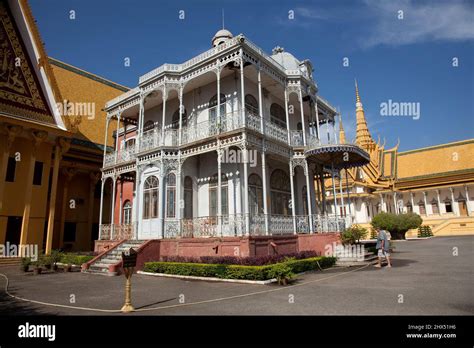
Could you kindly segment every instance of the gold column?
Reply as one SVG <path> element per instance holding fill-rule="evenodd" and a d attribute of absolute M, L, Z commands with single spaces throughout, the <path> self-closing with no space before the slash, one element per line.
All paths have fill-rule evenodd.
<path fill-rule="evenodd" d="M 49 204 L 49 209 L 48 224 L 46 246 L 45 254 L 50 254 L 52 249 L 54 226 L 55 213 L 57 192 L 57 187 L 59 170 L 59 166 L 62 156 L 69 148 L 70 142 L 62 138 L 60 138 L 55 148 L 55 155 L 53 169 L 53 175 L 51 185 L 51 192 Z"/>
<path fill-rule="evenodd" d="M 6 145 L 3 150 L 1 163 L 0 176 L 0 212 L 3 207 L 3 196 L 5 184 L 6 173 L 7 169 L 10 150 L 16 137 L 21 132 L 22 128 L 18 126 L 8 126 L 5 124 L 1 124 L 1 130 L 0 134 L 6 137 L 5 141 Z"/>
<path fill-rule="evenodd" d="M 28 169 L 26 178 L 25 189 L 24 208 L 22 224 L 20 240 L 20 245 L 26 244 L 28 239 L 28 233 L 30 216 L 32 191 L 34 170 L 36 159 L 36 154 L 38 150 L 41 143 L 47 138 L 48 134 L 42 131 L 31 131 L 32 140 L 32 144 L 30 160 L 28 164 Z"/>
<path fill-rule="evenodd" d="M 68 206 L 68 187 L 70 182 L 77 171 L 75 168 L 68 168 L 63 170 L 63 173 L 65 177 L 64 185 L 63 190 L 63 194 L 62 207 L 60 225 L 60 240 L 59 247 L 61 248 L 63 247 L 64 233 L 65 221 L 67 208 Z"/>

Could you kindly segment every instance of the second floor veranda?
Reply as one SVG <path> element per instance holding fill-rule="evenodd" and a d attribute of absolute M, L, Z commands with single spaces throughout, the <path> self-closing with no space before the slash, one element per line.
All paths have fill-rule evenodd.
<path fill-rule="evenodd" d="M 329 124 L 328 120 L 318 128 L 315 120 L 307 120 L 306 129 L 290 129 L 284 119 L 269 115 L 258 115 L 259 110 L 247 105 L 244 113 L 240 108 L 217 116 L 216 107 L 208 109 L 209 118 L 203 121 L 193 121 L 192 116 L 180 125 L 177 121 L 163 128 L 157 121 L 146 126 L 141 134 L 134 129 L 128 134 L 122 131 L 118 144 L 118 151 L 113 151 L 105 154 L 104 167 L 112 166 L 118 164 L 133 161 L 138 155 L 163 148 L 184 148 L 220 136 L 224 137 L 245 130 L 279 143 L 288 147 L 303 148 L 318 146 L 328 144 L 337 144 L 338 140 L 334 128 L 334 122 Z M 297 128 L 301 128 L 301 122 L 297 122 Z"/>

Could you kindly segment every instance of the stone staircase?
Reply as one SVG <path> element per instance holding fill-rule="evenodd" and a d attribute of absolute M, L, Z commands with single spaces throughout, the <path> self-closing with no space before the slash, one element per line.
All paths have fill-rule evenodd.
<path fill-rule="evenodd" d="M 21 263 L 21 258 L 19 257 L 0 257 L 0 267 L 3 266 L 17 266 L 19 267 Z"/>
<path fill-rule="evenodd" d="M 142 240 L 128 240 L 119 245 L 117 248 L 113 249 L 105 254 L 99 259 L 90 265 L 89 269 L 82 271 L 88 273 L 94 274 L 109 275 L 115 275 L 115 272 L 109 272 L 109 266 L 116 264 L 121 261 L 122 253 L 131 248 L 137 249 L 146 241 Z"/>

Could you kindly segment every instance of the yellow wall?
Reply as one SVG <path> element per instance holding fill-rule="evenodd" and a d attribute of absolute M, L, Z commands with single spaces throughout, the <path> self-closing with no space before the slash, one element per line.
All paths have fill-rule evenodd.
<path fill-rule="evenodd" d="M 398 178 L 411 177 L 461 170 L 465 169 L 474 168 L 474 139 L 436 146 L 429 148 L 404 152 L 398 154 L 398 169 Z"/>
<path fill-rule="evenodd" d="M 78 127 L 78 133 L 75 137 L 93 142 L 99 144 L 104 144 L 106 120 L 106 112 L 101 110 L 105 108 L 106 102 L 124 93 L 124 91 L 78 73 L 80 70 L 74 67 L 67 69 L 62 66 L 69 66 L 61 62 L 55 64 L 55 60 L 51 59 L 51 67 L 55 77 L 63 99 L 73 103 L 95 103 L 95 118 L 81 117 L 81 122 Z M 116 129 L 116 121 L 112 120 L 109 125 L 108 139 L 107 144 L 113 146 L 112 132 Z M 89 74 L 88 76 L 99 78 L 89 73 L 84 72 L 84 74 Z M 61 67 L 57 65 L 61 64 Z"/>

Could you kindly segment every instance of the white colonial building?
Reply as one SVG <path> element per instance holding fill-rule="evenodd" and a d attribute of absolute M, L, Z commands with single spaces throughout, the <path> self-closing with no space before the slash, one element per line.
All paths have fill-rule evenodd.
<path fill-rule="evenodd" d="M 318 88 L 312 74 L 313 68 L 309 60 L 301 61 L 277 46 L 269 56 L 243 35 L 234 36 L 224 28 L 213 36 L 211 49 L 181 64 L 165 64 L 140 77 L 137 87 L 107 103 L 107 133 L 110 119 L 118 119 L 120 127 L 115 130 L 116 148 L 111 153 L 105 150 L 102 183 L 102 196 L 112 194 L 112 207 L 101 207 L 100 239 L 136 238 L 141 239 L 184 237 L 286 234 L 341 230 L 345 224 L 338 214 L 328 215 L 325 205 L 324 185 L 313 184 L 338 173 L 338 169 L 366 164 L 369 156 L 356 145 L 338 144 L 334 124 L 337 111 L 318 95 Z M 111 222 L 102 221 L 102 209 L 112 209 Z M 350 152 L 352 159 L 343 163 L 335 156 Z"/>

